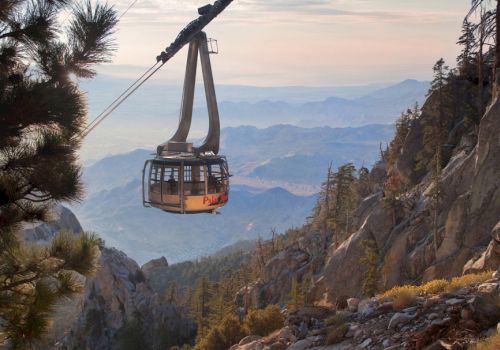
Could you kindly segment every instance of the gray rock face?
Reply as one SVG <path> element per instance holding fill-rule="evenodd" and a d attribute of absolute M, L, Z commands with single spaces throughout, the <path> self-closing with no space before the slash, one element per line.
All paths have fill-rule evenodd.
<path fill-rule="evenodd" d="M 277 254 L 268 261 L 265 265 L 258 281 L 241 290 L 236 297 L 238 306 L 243 306 L 264 307 L 269 304 L 284 304 L 287 302 L 289 293 L 294 279 L 299 282 L 306 278 L 313 280 L 315 269 L 319 264 L 316 264 L 315 257 L 321 249 L 321 236 L 317 233 L 313 232 L 300 239 L 296 244 Z"/>
<path fill-rule="evenodd" d="M 480 257 L 474 257 L 469 260 L 464 267 L 464 273 L 471 273 L 486 270 L 496 270 L 500 268 L 500 222 L 498 222 L 493 229 L 491 234 L 492 238 L 489 244 L 479 256 Z"/>
<path fill-rule="evenodd" d="M 78 220 L 71 210 L 61 205 L 57 205 L 52 208 L 51 214 L 52 220 L 46 223 L 35 223 L 37 224 L 25 223 L 23 232 L 24 237 L 27 241 L 38 244 L 46 244 L 50 242 L 59 231 L 66 231 L 70 233 L 81 234 L 83 230 Z"/>
<path fill-rule="evenodd" d="M 388 329 L 392 329 L 399 325 L 404 324 L 405 324 L 414 318 L 414 316 L 404 313 L 395 313 L 392 317 L 389 322 Z"/>
<path fill-rule="evenodd" d="M 158 349 L 187 340 L 194 335 L 195 329 L 194 323 L 186 315 L 185 310 L 167 303 L 161 296 L 153 292 L 147 283 L 142 272 L 137 264 L 123 253 L 115 249 L 105 248 L 99 262 L 100 266 L 95 276 L 87 280 L 82 304 L 81 315 L 64 341 L 66 347 L 71 350 L 77 346 L 90 349 L 120 349 L 120 343 L 124 337 L 132 336 L 145 343 L 152 349 Z"/>
<path fill-rule="evenodd" d="M 429 179 L 414 173 L 414 159 L 420 148 L 421 131 L 417 125 L 406 138 L 402 153 L 396 162 L 404 182 L 415 185 L 404 197 L 407 208 L 403 216 L 394 225 L 392 211 L 384 202 L 383 198 L 374 197 L 362 204 L 361 216 L 364 220 L 359 229 L 337 247 L 332 247 L 316 297 L 327 293 L 328 301 L 333 303 L 340 294 L 358 298 L 366 267 L 358 262 L 364 254 L 361 241 L 367 239 L 375 240 L 382 262 L 378 266 L 380 271 L 379 290 L 386 290 L 394 286 L 417 280 L 426 281 L 438 278 L 448 278 L 462 274 L 466 265 L 466 272 L 490 269 L 496 270 L 500 264 L 500 137 L 500 101 L 495 101 L 482 119 L 476 146 L 472 149 L 469 135 L 463 135 L 443 172 L 441 184 L 443 191 L 442 199 L 438 210 L 438 250 L 434 250 L 434 230 L 429 208 L 429 199 L 425 194 L 430 192 L 432 184 Z M 468 262 L 479 249 L 483 249 L 484 254 Z"/>
<path fill-rule="evenodd" d="M 142 271 L 146 278 L 149 280 L 152 275 L 159 270 L 161 270 L 168 267 L 168 262 L 166 258 L 162 256 L 161 258 L 155 259 L 152 260 L 144 264 L 141 268 Z"/>

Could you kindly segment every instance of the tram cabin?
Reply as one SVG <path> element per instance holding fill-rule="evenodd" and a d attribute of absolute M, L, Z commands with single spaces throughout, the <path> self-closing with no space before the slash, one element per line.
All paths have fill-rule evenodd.
<path fill-rule="evenodd" d="M 147 161 L 143 170 L 143 199 L 144 205 L 158 208 L 168 212 L 181 214 L 211 212 L 225 205 L 228 200 L 229 188 L 229 175 L 226 157 L 212 156 L 210 157 L 194 157 L 184 158 L 174 157 L 170 158 L 166 157 L 157 158 Z M 147 184 L 144 183 L 146 174 L 148 178 Z M 147 188 L 147 197 L 144 189 Z"/>

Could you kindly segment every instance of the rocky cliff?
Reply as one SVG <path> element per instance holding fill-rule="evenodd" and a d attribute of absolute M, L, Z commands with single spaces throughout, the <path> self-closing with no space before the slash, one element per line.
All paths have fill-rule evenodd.
<path fill-rule="evenodd" d="M 140 267 L 123 253 L 113 248 L 104 248 L 99 259 L 97 271 L 93 277 L 81 281 L 84 285 L 84 293 L 60 302 L 55 309 L 50 330 L 46 337 L 33 346 L 38 349 L 90 349 L 94 350 L 105 349 L 135 349 L 138 343 L 141 349 L 162 349 L 191 342 L 196 332 L 196 326 L 189 317 L 186 309 L 167 302 L 163 295 L 153 291 Z M 75 215 L 68 209 L 60 205 L 54 207 L 51 214 L 52 218 L 51 222 L 36 225 L 27 224 L 24 231 L 25 240 L 38 244 L 48 244 L 60 230 L 80 234 L 83 230 Z M 164 258 L 158 260 L 163 262 Z"/>
<path fill-rule="evenodd" d="M 135 344 L 142 344 L 142 349 L 163 349 L 190 341 L 194 335 L 196 329 L 191 319 L 187 318 L 185 310 L 180 307 L 167 303 L 164 297 L 152 291 L 137 263 L 118 250 L 111 248 L 104 248 L 99 263 L 99 269 L 94 277 L 86 281 L 85 293 L 82 299 L 80 315 L 71 328 L 70 332 L 64 339 L 62 348 L 71 349 L 124 349 Z"/>
<path fill-rule="evenodd" d="M 290 246 L 268 259 L 257 281 L 242 292 L 252 297 L 246 299 L 241 296 L 238 300 L 252 300 L 257 307 L 270 303 L 286 303 L 293 279 L 300 281 L 307 280 L 307 287 L 316 302 L 334 304 L 341 296 L 362 297 L 362 286 L 368 266 L 359 262 L 366 254 L 362 242 L 368 240 L 375 242 L 377 256 L 377 290 L 383 291 L 397 285 L 423 282 L 438 278 L 450 278 L 464 273 L 498 268 L 500 260 L 500 135 L 500 101 L 496 100 L 490 106 L 481 120 L 477 132 L 466 131 L 464 124 L 464 111 L 457 109 L 450 123 L 445 166 L 441 173 L 440 184 L 440 201 L 436 208 L 435 224 L 430 194 L 434 185 L 430 175 L 415 169 L 416 160 L 423 141 L 423 126 L 426 118 L 431 118 L 436 101 L 432 96 L 423 106 L 421 117 L 413 121 L 393 166 L 406 186 L 406 190 L 399 196 L 404 208 L 395 213 L 387 203 L 383 189 L 386 165 L 380 161 L 370 172 L 374 193 L 361 201 L 354 214 L 351 234 L 342 242 L 333 242 L 326 251 L 324 264 L 319 267 L 314 258 L 318 251 L 319 233 L 305 226 L 303 237 L 294 245 Z"/>
<path fill-rule="evenodd" d="M 429 177 L 425 177 L 404 195 L 411 205 L 394 226 L 390 212 L 380 195 L 377 201 L 367 197 L 363 203 L 367 208 L 367 213 L 359 229 L 337 248 L 331 246 L 331 254 L 326 264 L 320 290 L 327 292 L 328 300 L 332 301 L 340 295 L 358 295 L 366 267 L 358 264 L 363 252 L 360 242 L 365 239 L 375 240 L 381 260 L 379 264 L 380 273 L 379 290 L 385 290 L 399 284 L 426 281 L 437 278 L 448 278 L 462 274 L 463 270 L 473 266 L 477 269 L 494 268 L 498 267 L 498 228 L 494 229 L 500 222 L 500 128 L 500 101 L 495 101 L 481 120 L 476 146 L 470 142 L 471 135 L 466 134 L 461 137 L 442 173 L 442 197 L 438 210 L 438 250 L 434 252 L 434 241 L 428 193 L 433 189 Z M 402 162 L 412 158 L 408 153 L 415 148 L 414 139 L 410 133 L 398 161 Z M 475 264 L 474 263 L 482 254 L 484 259 Z M 398 167 L 404 171 L 411 164 Z"/>

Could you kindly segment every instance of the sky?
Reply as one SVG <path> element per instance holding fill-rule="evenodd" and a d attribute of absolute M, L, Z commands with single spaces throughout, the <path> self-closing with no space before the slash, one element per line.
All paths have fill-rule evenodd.
<path fill-rule="evenodd" d="M 460 33 L 461 22 L 469 7 L 470 0 L 234 0 L 232 4 L 205 29 L 208 36 L 218 40 L 220 54 L 211 56 L 216 83 L 261 86 L 326 86 L 355 85 L 384 82 L 394 82 L 409 78 L 424 80 L 431 79 L 433 63 L 442 57 L 453 66 L 459 49 L 455 43 Z M 117 48 L 112 63 L 98 67 L 101 74 L 134 78 L 155 62 L 155 58 L 177 35 L 188 22 L 197 17 L 197 8 L 210 0 L 138 0 L 135 4 L 121 19 L 115 35 Z M 184 73 L 186 54 L 185 48 L 161 69 L 155 78 L 181 82 Z M 121 15 L 134 0 L 109 0 Z"/>

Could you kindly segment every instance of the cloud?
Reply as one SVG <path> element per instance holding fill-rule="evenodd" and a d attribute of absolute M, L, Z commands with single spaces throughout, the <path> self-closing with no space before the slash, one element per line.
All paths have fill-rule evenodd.
<path fill-rule="evenodd" d="M 222 18 L 227 23 L 232 23 L 241 25 L 263 23 L 277 24 L 292 23 L 327 23 L 333 20 L 343 22 L 359 23 L 363 22 L 423 24 L 442 23 L 447 23 L 455 21 L 457 17 L 463 16 L 462 12 L 451 10 L 447 11 L 417 10 L 409 10 L 402 4 L 389 11 L 383 10 L 385 1 L 377 2 L 366 0 L 234 0 Z M 184 24 L 197 16 L 197 8 L 210 1 L 204 0 L 139 0 L 127 14 L 123 21 L 130 25 L 138 26 L 179 25 Z M 119 12 L 127 8 L 130 4 L 129 0 L 117 0 L 116 7 Z M 411 1 L 406 4 L 411 5 Z"/>

